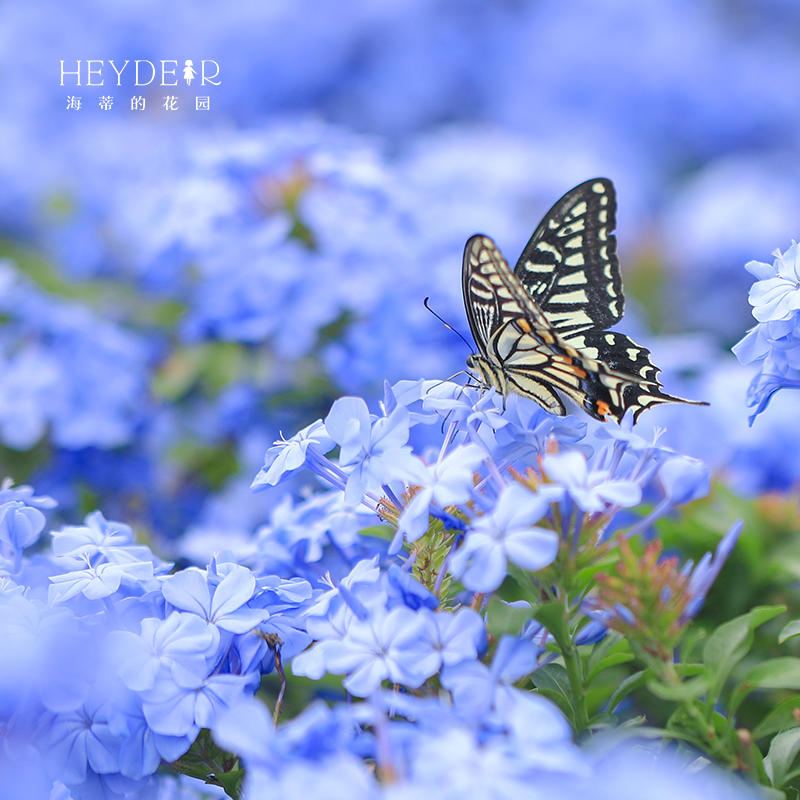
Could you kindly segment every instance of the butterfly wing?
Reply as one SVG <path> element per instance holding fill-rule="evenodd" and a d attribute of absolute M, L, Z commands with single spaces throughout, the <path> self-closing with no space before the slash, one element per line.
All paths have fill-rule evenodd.
<path fill-rule="evenodd" d="M 550 209 L 532 235 L 514 269 L 514 274 L 557 331 L 563 335 L 594 329 L 603 330 L 619 322 L 624 312 L 624 299 L 614 232 L 616 221 L 616 198 L 612 182 L 604 178 L 597 178 L 585 182 L 569 191 Z"/>
<path fill-rule="evenodd" d="M 514 392 L 531 398 L 551 413 L 563 415 L 567 412 L 555 389 L 579 403 L 593 418 L 620 421 L 626 409 L 625 394 L 635 382 L 629 376 L 617 373 L 601 362 L 581 352 L 560 335 L 514 275 L 496 245 L 488 236 L 475 235 L 466 244 L 462 273 L 462 286 L 468 319 L 479 353 L 468 360 L 468 366 L 479 374 L 485 383 L 493 386 L 504 395 Z"/>
<path fill-rule="evenodd" d="M 624 312 L 624 296 L 614 233 L 616 222 L 616 197 L 612 182 L 604 178 L 595 178 L 581 184 L 568 192 L 551 208 L 533 234 L 515 267 L 514 274 L 563 340 L 586 356 L 608 367 L 610 371 L 627 378 L 628 382 L 622 393 L 622 407 L 633 410 L 635 420 L 647 407 L 666 402 L 693 402 L 665 394 L 657 377 L 660 371 L 651 361 L 649 351 L 625 335 L 605 330 L 621 320 Z"/>
<path fill-rule="evenodd" d="M 494 386 L 503 396 L 512 391 L 531 397 L 549 412 L 562 416 L 566 413 L 563 403 L 551 386 L 539 377 L 533 366 L 546 364 L 554 353 L 552 349 L 555 339 L 548 321 L 515 279 L 506 261 L 490 237 L 475 235 L 466 243 L 462 272 L 462 290 L 469 324 L 479 352 L 467 360 L 468 366 L 479 374 L 485 384 Z"/>
<path fill-rule="evenodd" d="M 565 338 L 568 343 L 580 351 L 582 355 L 602 363 L 615 373 L 628 378 L 622 390 L 622 403 L 623 411 L 631 408 L 635 422 L 643 411 L 656 405 L 671 402 L 704 405 L 708 403 L 688 400 L 665 393 L 661 384 L 657 377 L 661 370 L 650 361 L 650 351 L 639 345 L 627 336 L 618 332 L 606 331 L 589 331 L 571 335 Z"/>

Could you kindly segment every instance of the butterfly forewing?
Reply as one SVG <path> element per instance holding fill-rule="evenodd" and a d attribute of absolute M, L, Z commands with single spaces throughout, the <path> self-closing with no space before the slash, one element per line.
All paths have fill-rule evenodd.
<path fill-rule="evenodd" d="M 563 334 L 591 329 L 605 329 L 617 323 L 624 314 L 624 301 L 614 231 L 616 219 L 616 202 L 613 184 L 606 178 L 596 178 L 575 187 L 553 206 L 538 226 L 525 248 L 513 272 L 557 331 Z"/>

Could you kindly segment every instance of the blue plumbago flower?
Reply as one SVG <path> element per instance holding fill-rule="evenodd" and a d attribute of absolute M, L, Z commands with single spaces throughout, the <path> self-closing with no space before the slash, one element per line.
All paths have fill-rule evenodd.
<path fill-rule="evenodd" d="M 425 633 L 431 636 L 431 648 L 440 654 L 441 666 L 451 666 L 462 662 L 476 659 L 486 646 L 486 634 L 483 620 L 473 609 L 463 607 L 454 613 L 446 612 L 438 612 L 433 615 L 434 626 L 427 627 Z"/>
<path fill-rule="evenodd" d="M 736 544 L 743 528 L 743 522 L 740 520 L 733 524 L 718 544 L 714 554 L 706 553 L 694 568 L 686 571 L 689 576 L 689 582 L 685 591 L 689 599 L 681 619 L 682 623 L 695 617 L 701 610 L 707 594 Z"/>
<path fill-rule="evenodd" d="M 116 593 L 123 584 L 130 589 L 150 587 L 148 583 L 155 575 L 167 572 L 171 565 L 157 559 L 147 546 L 133 544 L 133 532 L 128 525 L 105 520 L 100 511 L 87 515 L 84 526 L 68 526 L 53 535 L 53 551 L 55 563 L 68 570 L 52 576 L 49 595 L 51 602 L 67 600 L 79 594 L 91 600 L 106 598 Z"/>
<path fill-rule="evenodd" d="M 319 459 L 332 449 L 335 444 L 321 420 L 320 419 L 303 429 L 289 440 L 282 440 L 275 443 L 267 452 L 264 465 L 254 480 L 251 487 L 255 490 L 276 485 L 305 466 L 310 456 L 309 447 Z"/>
<path fill-rule="evenodd" d="M 754 376 L 747 390 L 747 405 L 751 410 L 748 420 L 751 426 L 758 415 L 765 411 L 775 393 L 784 388 L 795 389 L 800 388 L 800 337 L 789 350 L 776 346 L 771 347 L 764 358 L 758 373 Z"/>
<path fill-rule="evenodd" d="M 143 341 L 133 333 L 78 306 L 49 297 L 14 274 L 12 263 L 5 261 L 0 266 L 0 281 L 8 284 L 0 302 L 0 307 L 9 320 L 0 340 L 0 360 L 4 364 L 0 384 L 0 435 L 9 446 L 26 450 L 40 440 L 49 424 L 51 438 L 59 446 L 74 449 L 92 446 L 113 447 L 129 443 L 149 406 L 146 395 L 146 375 L 149 354 Z"/>
<path fill-rule="evenodd" d="M 253 694 L 259 679 L 259 675 L 214 674 L 185 686 L 162 673 L 151 688 L 140 692 L 143 701 L 142 708 L 148 726 L 158 734 L 175 737 L 189 737 L 190 741 L 194 739 L 202 728 L 211 726 L 221 710 L 235 705 L 245 697 Z"/>
<path fill-rule="evenodd" d="M 546 495 L 537 495 L 517 484 L 513 484 L 503 489 L 493 510 L 479 517 L 471 523 L 463 545 L 454 555 L 450 565 L 451 570 L 469 589 L 479 592 L 495 591 L 505 579 L 509 561 L 528 571 L 537 571 L 551 564 L 558 552 L 559 538 L 556 532 L 535 525 L 548 511 L 553 498 Z"/>
<path fill-rule="evenodd" d="M 548 413 L 532 400 L 512 393 L 506 400 L 503 418 L 508 424 L 498 428 L 495 434 L 494 456 L 497 460 L 528 461 L 545 451 L 546 443 L 551 436 L 557 439 L 561 447 L 566 449 L 586 436 L 587 424 L 571 416 L 561 418 Z"/>
<path fill-rule="evenodd" d="M 659 468 L 658 476 L 665 493 L 665 498 L 672 506 L 688 504 L 694 500 L 708 495 L 710 488 L 710 471 L 707 465 L 697 459 L 677 455 L 664 461 Z"/>
<path fill-rule="evenodd" d="M 420 489 L 415 493 L 401 515 L 399 520 L 396 539 L 392 546 L 392 550 L 398 550 L 403 536 L 410 542 L 416 541 L 427 529 L 431 504 L 435 503 L 441 508 L 450 505 L 465 503 L 472 495 L 474 471 L 487 455 L 478 444 L 466 444 L 456 447 L 434 464 L 426 465 L 424 471 L 419 480 Z"/>
<path fill-rule="evenodd" d="M 543 460 L 543 468 L 548 477 L 564 487 L 567 492 L 581 510 L 591 513 L 599 513 L 613 507 L 627 508 L 638 504 L 641 499 L 641 488 L 635 481 L 614 478 L 607 470 L 589 470 L 585 455 L 575 452 L 555 455 L 546 455 Z"/>
<path fill-rule="evenodd" d="M 53 539 L 52 548 L 54 555 L 62 559 L 64 564 L 69 563 L 68 559 L 83 560 L 94 563 L 99 559 L 122 565 L 148 561 L 161 574 L 168 572 L 172 565 L 155 558 L 148 547 L 134 543 L 134 535 L 132 529 L 126 524 L 107 520 L 99 510 L 86 515 L 84 526 L 67 526 L 52 534 Z"/>
<path fill-rule="evenodd" d="M 411 447 L 406 444 L 409 434 L 409 416 L 404 406 L 397 406 L 388 416 L 372 421 L 365 402 L 361 398 L 345 397 L 336 401 L 325 419 L 325 427 L 332 439 L 340 446 L 339 465 L 348 472 L 344 501 L 352 505 L 359 504 L 366 493 L 376 491 L 383 485 L 400 478 L 413 479 L 416 472 L 422 479 L 423 473 L 418 459 L 412 455 Z"/>
<path fill-rule="evenodd" d="M 432 622 L 426 614 L 400 606 L 385 613 L 372 615 L 365 621 L 351 615 L 343 639 L 328 642 L 325 651 L 326 670 L 334 674 L 347 674 L 342 684 L 352 695 L 366 697 L 378 689 L 385 679 L 413 688 L 418 687 L 438 670 L 441 662 L 423 632 Z M 293 671 L 297 674 L 298 658 Z"/>
<path fill-rule="evenodd" d="M 47 496 L 35 496 L 33 488 L 26 485 L 14 486 L 14 481 L 10 478 L 4 478 L 0 486 L 0 505 L 11 501 L 23 503 L 27 506 L 34 508 L 48 510 L 57 507 L 57 500 Z"/>
<path fill-rule="evenodd" d="M 120 655 L 120 665 L 118 673 L 127 687 L 135 691 L 151 689 L 162 672 L 166 671 L 175 682 L 181 685 L 191 685 L 207 676 L 209 668 L 209 659 L 216 654 L 220 639 L 219 630 L 214 626 L 192 614 L 174 611 L 166 619 L 148 618 L 142 620 L 140 636 L 128 631 L 117 631 L 112 633 L 115 649 Z"/>
<path fill-rule="evenodd" d="M 753 314 L 759 324 L 732 348 L 741 363 L 747 364 L 763 360 L 758 373 L 752 379 L 747 396 L 747 404 L 751 411 L 748 422 L 752 425 L 756 417 L 766 409 L 773 395 L 782 388 L 800 388 L 800 288 L 800 275 L 798 271 L 798 245 L 794 242 L 784 255 L 777 251 L 773 266 L 751 260 L 745 268 L 758 279 L 750 291 L 750 302 L 753 307 Z"/>
<path fill-rule="evenodd" d="M 778 250 L 774 251 L 775 259 L 772 265 L 756 261 L 748 262 L 744 268 L 758 279 L 749 290 L 749 301 L 753 308 L 753 315 L 759 323 L 773 321 L 786 320 L 795 315 L 800 309 L 800 265 L 798 261 L 798 245 L 793 241 L 791 247 L 783 254 Z"/>
<path fill-rule="evenodd" d="M 36 542 L 45 526 L 46 520 L 44 514 L 37 508 L 26 505 L 23 501 L 11 500 L 0 504 L 0 540 L 12 548 L 15 553 L 20 553 L 25 548 Z"/>
<path fill-rule="evenodd" d="M 122 741 L 112 730 L 110 715 L 114 712 L 111 707 L 98 699 L 84 704 L 73 711 L 60 715 L 48 732 L 50 756 L 58 763 L 58 774 L 66 785 L 79 785 L 86 781 L 88 772 L 107 774 L 119 772 L 119 753 Z"/>
<path fill-rule="evenodd" d="M 83 567 L 51 577 L 50 602 L 69 600 L 79 594 L 90 600 L 96 600 L 106 598 L 117 592 L 124 580 L 127 585 L 137 585 L 154 576 L 152 564 L 148 562 L 136 562 L 125 564 L 102 563 L 92 566 L 87 558 Z"/>
<path fill-rule="evenodd" d="M 519 637 L 489 634 L 483 595 L 496 591 L 510 573 L 540 573 L 547 586 L 564 563 L 587 564 L 608 550 L 600 536 L 619 508 L 633 506 L 644 487 L 661 481 L 664 509 L 699 496 L 707 478 L 703 465 L 625 434 L 590 456 L 574 424 L 552 423 L 521 400 L 503 410 L 502 398 L 441 384 L 417 383 L 384 388 L 384 414 L 373 418 L 360 398 L 342 398 L 325 418 L 270 454 L 261 473 L 265 486 L 304 466 L 333 485 L 332 489 L 296 502 L 277 503 L 242 565 L 228 551 L 215 555 L 205 569 L 190 567 L 174 572 L 135 539 L 132 528 L 95 512 L 52 533 L 50 553 L 22 561 L 22 568 L 0 582 L 1 619 L 25 632 L 6 637 L 19 643 L 61 641 L 37 631 L 61 626 L 87 643 L 75 660 L 0 658 L 0 673 L 33 688 L 7 704 L 26 726 L 17 736 L 52 756 L 76 792 L 118 781 L 128 791 L 148 780 L 162 759 L 174 760 L 187 750 L 202 728 L 214 728 L 220 716 L 252 695 L 265 673 L 340 677 L 345 691 L 370 701 L 347 717 L 305 717 L 303 724 L 271 737 L 270 753 L 252 769 L 256 786 L 272 782 L 295 791 L 322 729 L 339 735 L 315 761 L 314 780 L 338 775 L 337 759 L 347 765 L 343 779 L 382 792 L 364 768 L 365 755 L 413 788 L 415 769 L 427 769 L 417 736 L 465 736 L 465 752 L 499 760 L 517 776 L 568 762 L 568 746 L 548 751 L 556 725 L 537 743 L 522 721 L 548 712 L 516 685 L 537 668 L 548 633 L 530 620 Z M 397 724 L 381 697 L 389 684 L 418 694 L 435 707 Z M 45 509 L 47 500 L 6 484 L 4 499 L 10 511 Z M 692 585 L 693 601 L 705 594 L 718 570 L 718 559 L 702 563 Z M 435 693 L 443 686 L 452 694 L 452 709 L 445 712 Z M 64 680 L 53 680 L 53 663 L 63 664 Z M 534 598 L 519 605 L 531 612 Z"/>
<path fill-rule="evenodd" d="M 179 610 L 194 614 L 224 631 L 241 634 L 253 628 L 269 616 L 268 610 L 248 606 L 256 591 L 256 578 L 250 570 L 240 565 L 230 564 L 226 574 L 219 580 L 214 580 L 213 566 L 206 571 L 191 567 L 164 579 L 162 589 L 164 597 L 170 605 Z"/>
<path fill-rule="evenodd" d="M 477 661 L 467 660 L 452 666 L 446 666 L 441 673 L 442 684 L 451 692 L 457 713 L 467 719 L 478 719 L 495 712 L 502 715 L 518 701 L 519 690 L 513 684 L 535 671 L 540 650 L 530 639 L 521 639 L 505 634 L 500 638 L 490 666 Z"/>
<path fill-rule="evenodd" d="M 398 564 L 390 564 L 386 573 L 387 599 L 387 606 L 392 607 L 402 604 L 414 610 L 425 607 L 433 610 L 439 606 L 439 599 L 428 589 L 420 584 L 410 573 L 405 571 Z"/>
<path fill-rule="evenodd" d="M 354 507 L 345 505 L 343 491 L 333 491 L 316 495 L 295 506 L 287 495 L 272 511 L 269 522 L 257 531 L 258 552 L 256 558 L 259 567 L 266 574 L 294 575 L 301 574 L 319 579 L 328 571 L 339 575 L 349 570 L 359 559 L 371 556 L 370 547 L 358 532 L 376 522 L 373 512 L 364 507 Z M 333 555 L 339 556 L 336 562 L 332 563 Z"/>

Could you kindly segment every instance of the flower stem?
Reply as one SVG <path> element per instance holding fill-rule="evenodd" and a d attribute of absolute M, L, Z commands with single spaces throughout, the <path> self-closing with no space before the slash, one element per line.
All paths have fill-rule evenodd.
<path fill-rule="evenodd" d="M 567 672 L 573 698 L 573 705 L 575 729 L 579 734 L 587 729 L 589 725 L 589 720 L 586 702 L 586 687 L 584 686 L 583 669 L 580 655 L 572 637 L 568 635 L 559 643 Z M 569 621 L 569 604 L 566 592 L 560 592 L 564 614 L 564 629 L 568 631 Z"/>

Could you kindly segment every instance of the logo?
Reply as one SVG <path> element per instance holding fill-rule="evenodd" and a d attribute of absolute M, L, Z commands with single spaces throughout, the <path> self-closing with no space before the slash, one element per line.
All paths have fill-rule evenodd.
<path fill-rule="evenodd" d="M 147 59 L 127 60 L 119 66 L 114 60 L 92 60 L 76 60 L 74 70 L 71 63 L 60 60 L 60 86 L 79 87 L 103 87 L 103 91 L 112 86 L 134 89 L 141 87 L 172 87 L 181 87 L 184 83 L 190 90 L 194 82 L 196 89 L 221 85 L 220 66 L 214 59 L 204 59 L 196 62 L 190 59 L 184 60 L 181 68 L 179 60 L 163 60 L 155 63 Z M 176 94 L 168 94 L 159 99 L 133 94 L 121 104 L 133 111 L 145 111 L 147 100 L 156 101 L 160 108 L 167 111 L 178 111 L 189 99 Z M 211 95 L 205 94 L 193 97 L 194 110 L 209 111 L 211 106 Z M 114 95 L 104 94 L 95 98 L 101 111 L 110 111 L 114 106 Z M 84 106 L 83 97 L 68 94 L 66 110 L 78 111 Z"/>

